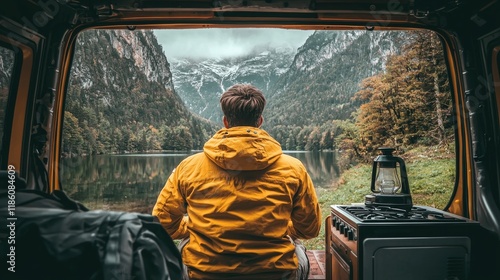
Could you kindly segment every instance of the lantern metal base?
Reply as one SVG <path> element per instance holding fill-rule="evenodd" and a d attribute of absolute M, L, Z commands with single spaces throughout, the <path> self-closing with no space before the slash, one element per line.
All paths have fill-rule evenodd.
<path fill-rule="evenodd" d="M 365 206 L 382 206 L 403 209 L 407 211 L 411 210 L 412 206 L 412 199 L 410 194 L 401 193 L 395 194 L 389 194 L 373 193 L 365 196 Z"/>

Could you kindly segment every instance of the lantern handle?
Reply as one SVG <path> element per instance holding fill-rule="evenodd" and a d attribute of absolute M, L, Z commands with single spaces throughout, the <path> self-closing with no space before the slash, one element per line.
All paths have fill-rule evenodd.
<path fill-rule="evenodd" d="M 371 191 L 374 193 L 376 193 L 381 192 L 375 188 L 375 185 L 377 173 L 377 162 L 375 161 L 373 161 L 372 169 L 371 184 Z"/>
<path fill-rule="evenodd" d="M 399 157 L 394 157 L 394 158 L 399 164 L 400 170 L 401 182 L 402 188 L 401 193 L 410 194 L 409 183 L 406 168 L 405 164 L 403 159 Z"/>

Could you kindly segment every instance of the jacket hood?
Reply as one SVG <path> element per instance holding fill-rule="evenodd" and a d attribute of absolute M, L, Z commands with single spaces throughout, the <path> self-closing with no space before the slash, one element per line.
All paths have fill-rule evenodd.
<path fill-rule="evenodd" d="M 239 127 L 225 128 L 220 130 L 209 140 L 204 144 L 204 152 L 207 157 L 220 167 L 226 170 L 261 170 L 266 168 L 280 158 L 282 152 L 281 145 L 264 130 L 249 126 L 237 126 Z"/>

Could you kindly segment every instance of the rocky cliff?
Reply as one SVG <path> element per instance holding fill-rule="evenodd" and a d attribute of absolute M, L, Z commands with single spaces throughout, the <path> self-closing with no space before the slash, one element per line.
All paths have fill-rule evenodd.
<path fill-rule="evenodd" d="M 66 102 L 65 126 L 64 130 L 65 134 L 63 150 L 65 153 L 88 154 L 106 152 L 129 152 L 168 149 L 199 149 L 213 131 L 212 125 L 189 112 L 174 89 L 169 64 L 152 31 L 105 30 L 89 30 L 79 35 L 76 45 Z"/>

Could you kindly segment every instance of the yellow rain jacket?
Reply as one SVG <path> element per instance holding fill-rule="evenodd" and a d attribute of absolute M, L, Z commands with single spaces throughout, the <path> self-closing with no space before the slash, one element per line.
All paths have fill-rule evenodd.
<path fill-rule="evenodd" d="M 282 153 L 280 144 L 265 131 L 254 127 L 240 126 L 218 131 L 204 146 L 204 152 L 190 156 L 181 162 L 168 179 L 159 196 L 153 211 L 169 234 L 175 239 L 190 237 L 190 241 L 182 251 L 183 260 L 189 269 L 191 279 L 223 279 L 240 274 L 236 279 L 279 279 L 283 273 L 297 268 L 298 260 L 294 253 L 294 246 L 286 235 L 309 240 L 317 236 L 321 225 L 321 215 L 313 184 L 302 163 L 297 159 Z"/>

